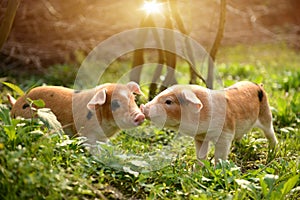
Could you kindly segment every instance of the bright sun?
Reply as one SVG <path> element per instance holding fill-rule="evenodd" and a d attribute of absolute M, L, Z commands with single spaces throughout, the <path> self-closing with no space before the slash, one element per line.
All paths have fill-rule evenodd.
<path fill-rule="evenodd" d="M 156 2 L 156 0 L 153 0 L 149 1 L 145 1 L 143 6 L 142 9 L 148 13 L 146 14 L 157 13 L 161 12 L 162 8 L 162 5 L 161 4 Z"/>

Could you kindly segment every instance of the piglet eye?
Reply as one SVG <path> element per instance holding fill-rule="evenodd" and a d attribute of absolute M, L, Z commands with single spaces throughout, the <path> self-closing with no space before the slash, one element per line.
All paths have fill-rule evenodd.
<path fill-rule="evenodd" d="M 173 103 L 172 101 L 168 99 L 168 100 L 165 101 L 165 104 L 170 105 Z"/>

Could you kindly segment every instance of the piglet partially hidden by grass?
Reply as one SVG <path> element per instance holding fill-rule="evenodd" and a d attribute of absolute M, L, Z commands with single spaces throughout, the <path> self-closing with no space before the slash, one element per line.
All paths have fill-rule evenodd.
<path fill-rule="evenodd" d="M 207 155 L 209 147 L 209 141 L 215 142 L 215 163 L 220 159 L 226 160 L 229 153 L 231 144 L 234 139 L 241 139 L 245 133 L 249 131 L 255 126 L 263 130 L 272 148 L 278 143 L 273 129 L 272 118 L 266 94 L 262 86 L 249 82 L 243 82 L 239 82 L 223 90 L 211 90 L 195 85 L 175 85 L 158 94 L 154 99 L 145 105 L 141 105 L 141 109 L 145 116 L 150 119 L 157 125 L 161 127 L 168 127 L 177 130 L 182 133 L 194 137 L 197 157 L 199 159 L 205 159 Z"/>
<path fill-rule="evenodd" d="M 90 90 L 78 91 L 63 87 L 53 86 L 43 86 L 32 89 L 29 93 L 15 101 L 12 97 L 9 96 L 9 100 L 13 106 L 11 112 L 12 117 L 20 116 L 26 118 L 31 118 L 35 114 L 30 105 L 28 99 L 34 100 L 41 99 L 45 102 L 45 107 L 50 108 L 67 132 L 70 130 L 74 134 L 80 133 L 79 134 L 88 138 L 88 142 L 94 145 L 96 141 L 105 141 L 121 129 L 126 129 L 135 127 L 139 125 L 144 121 L 145 117 L 138 107 L 135 102 L 135 97 L 133 93 L 142 94 L 139 85 L 134 82 L 130 82 L 126 85 L 118 84 L 104 84 Z"/>

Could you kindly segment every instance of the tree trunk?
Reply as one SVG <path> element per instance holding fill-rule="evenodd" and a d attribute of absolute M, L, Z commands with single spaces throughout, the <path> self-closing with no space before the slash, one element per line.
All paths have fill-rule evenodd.
<path fill-rule="evenodd" d="M 220 10 L 220 14 L 218 30 L 216 35 L 215 40 L 211 49 L 210 54 L 211 59 L 209 59 L 209 65 L 207 77 L 207 87 L 211 89 L 213 88 L 213 84 L 214 68 L 214 63 L 216 55 L 222 39 L 225 27 L 226 15 L 226 0 L 221 0 Z"/>

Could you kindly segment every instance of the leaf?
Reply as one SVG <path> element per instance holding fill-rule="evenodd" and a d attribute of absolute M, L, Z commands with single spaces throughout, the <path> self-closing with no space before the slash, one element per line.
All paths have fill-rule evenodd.
<path fill-rule="evenodd" d="M 285 133 L 289 133 L 290 131 L 288 129 L 284 128 L 280 128 L 280 131 Z"/>
<path fill-rule="evenodd" d="M 204 176 L 202 176 L 202 181 L 205 182 L 206 181 L 207 182 L 211 182 L 213 180 L 211 179 L 210 179 Z"/>
<path fill-rule="evenodd" d="M 40 130 L 33 130 L 35 131 L 31 131 L 30 134 L 35 135 L 42 136 L 44 133 Z"/>
<path fill-rule="evenodd" d="M 294 176 L 288 179 L 288 180 L 284 185 L 282 190 L 282 194 L 283 196 L 287 194 L 287 193 L 291 191 L 296 184 L 299 178 L 299 175 L 295 175 L 297 176 Z"/>
<path fill-rule="evenodd" d="M 124 172 L 128 172 L 130 174 L 135 175 L 133 176 L 138 177 L 139 173 L 139 172 L 134 171 L 129 168 L 131 167 L 128 167 L 124 166 L 123 168 Z"/>
<path fill-rule="evenodd" d="M 30 100 L 32 103 L 33 104 L 38 107 L 40 108 L 44 108 L 45 106 L 45 102 L 41 99 L 37 99 L 39 100 Z"/>
<path fill-rule="evenodd" d="M 64 141 L 58 144 L 58 146 L 62 147 L 67 146 L 75 142 L 74 141 L 74 140 L 67 139 L 69 140 L 64 140 Z"/>
<path fill-rule="evenodd" d="M 278 175 L 268 174 L 267 173 L 264 177 L 265 184 L 266 182 L 269 188 L 270 188 L 274 186 L 275 185 L 275 181 L 278 179 Z"/>
<path fill-rule="evenodd" d="M 243 189 L 247 190 L 249 192 L 247 192 L 249 196 L 253 199 L 259 199 L 260 194 L 259 193 L 258 191 L 262 188 L 247 180 L 243 179 L 235 179 L 235 182 Z"/>
<path fill-rule="evenodd" d="M 63 131 L 62 127 L 60 123 L 57 119 L 55 115 L 53 114 L 49 108 L 40 108 L 42 109 L 38 109 L 37 113 L 38 117 L 49 129 L 53 129 L 62 135 Z"/>
<path fill-rule="evenodd" d="M 235 179 L 235 182 L 240 186 L 243 188 L 249 188 L 249 186 L 251 183 L 252 182 L 242 179 Z"/>
<path fill-rule="evenodd" d="M 7 82 L 2 82 L 2 84 L 3 84 L 10 88 L 14 91 L 21 96 L 23 96 L 25 93 L 21 88 L 14 84 Z"/>
<path fill-rule="evenodd" d="M 93 195 L 93 192 L 91 190 L 87 189 L 83 189 L 79 188 L 78 191 L 79 193 L 87 195 Z"/>
<path fill-rule="evenodd" d="M 10 141 L 12 141 L 16 140 L 17 136 L 16 137 L 16 132 L 15 127 L 14 127 L 10 125 L 6 126 L 3 127 L 3 128 L 8 137 L 9 142 Z"/>
<path fill-rule="evenodd" d="M 260 179 L 260 184 L 263 195 L 266 197 L 269 191 L 268 188 L 268 186 L 265 182 L 262 176 Z"/>

